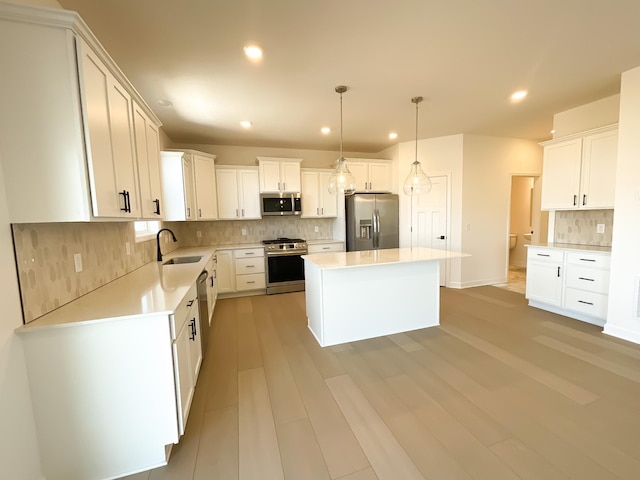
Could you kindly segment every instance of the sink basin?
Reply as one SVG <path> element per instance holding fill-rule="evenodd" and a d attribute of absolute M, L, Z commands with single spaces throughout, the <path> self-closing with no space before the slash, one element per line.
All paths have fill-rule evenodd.
<path fill-rule="evenodd" d="M 202 256 L 186 256 L 182 257 L 175 257 L 163 263 L 163 265 L 171 265 L 184 264 L 195 263 L 199 262 L 202 258 Z"/>

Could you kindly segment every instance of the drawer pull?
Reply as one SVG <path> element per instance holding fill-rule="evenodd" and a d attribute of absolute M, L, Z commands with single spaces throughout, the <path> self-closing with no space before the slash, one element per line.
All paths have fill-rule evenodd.
<path fill-rule="evenodd" d="M 578 276 L 579 280 L 591 281 L 591 282 L 595 281 L 595 279 L 587 278 L 583 277 L 579 277 Z"/>
<path fill-rule="evenodd" d="M 245 252 L 244 255 L 253 255 L 256 253 L 254 252 Z"/>
<path fill-rule="evenodd" d="M 590 305 L 592 306 L 595 305 L 591 302 L 584 301 L 582 300 L 578 300 L 578 304 L 579 303 Z"/>
<path fill-rule="evenodd" d="M 322 247 L 323 250 L 328 250 L 331 248 L 329 247 Z"/>
<path fill-rule="evenodd" d="M 247 284 L 253 284 L 256 282 L 254 281 L 247 281 Z"/>
<path fill-rule="evenodd" d="M 550 257 L 550 254 L 544 254 L 538 253 L 535 255 L 545 257 Z"/>
<path fill-rule="evenodd" d="M 255 265 L 246 265 L 246 268 L 255 268 Z"/>
<path fill-rule="evenodd" d="M 581 258 L 578 260 L 582 261 L 591 262 L 596 262 L 596 260 L 595 259 L 591 259 Z"/>

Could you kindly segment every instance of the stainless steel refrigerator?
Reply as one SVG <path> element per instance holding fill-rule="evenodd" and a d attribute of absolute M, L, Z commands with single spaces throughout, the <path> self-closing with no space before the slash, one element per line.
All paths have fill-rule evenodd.
<path fill-rule="evenodd" d="M 346 238 L 347 251 L 355 251 L 394 248 L 399 248 L 399 206 L 397 194 L 377 193 L 361 193 L 345 196 Z"/>

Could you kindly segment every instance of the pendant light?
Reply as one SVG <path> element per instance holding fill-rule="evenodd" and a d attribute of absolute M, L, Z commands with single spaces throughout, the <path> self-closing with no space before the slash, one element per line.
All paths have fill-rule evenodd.
<path fill-rule="evenodd" d="M 405 194 L 410 195 L 418 195 L 422 193 L 428 193 L 431 189 L 432 185 L 429 178 L 422 169 L 417 155 L 418 143 L 418 105 L 424 98 L 419 96 L 411 98 L 411 102 L 416 105 L 416 134 L 415 159 L 411 166 L 411 170 L 404 183 L 403 188 Z"/>
<path fill-rule="evenodd" d="M 333 195 L 340 193 L 352 193 L 355 189 L 356 186 L 354 177 L 348 168 L 346 160 L 343 155 L 342 101 L 342 94 L 348 90 L 348 87 L 344 86 L 338 86 L 334 89 L 340 96 L 340 156 L 337 162 L 336 167 L 329 178 L 328 189 L 329 193 Z"/>

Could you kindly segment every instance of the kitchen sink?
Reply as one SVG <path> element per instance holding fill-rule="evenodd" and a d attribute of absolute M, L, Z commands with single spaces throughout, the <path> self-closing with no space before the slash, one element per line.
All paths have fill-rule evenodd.
<path fill-rule="evenodd" d="M 182 257 L 175 257 L 163 263 L 163 265 L 171 265 L 184 264 L 195 263 L 199 262 L 202 258 L 202 256 L 186 256 Z"/>

